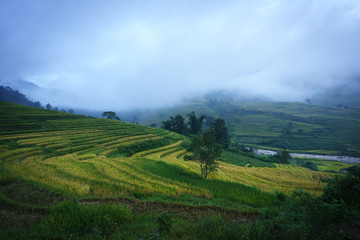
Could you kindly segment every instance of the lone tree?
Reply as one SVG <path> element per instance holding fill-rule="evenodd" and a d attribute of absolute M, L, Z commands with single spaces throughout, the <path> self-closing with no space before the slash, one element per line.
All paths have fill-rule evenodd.
<path fill-rule="evenodd" d="M 115 113 L 111 111 L 106 111 L 108 112 L 103 112 L 101 116 L 104 118 L 114 120 L 121 120 Z"/>
<path fill-rule="evenodd" d="M 191 113 L 187 114 L 187 116 L 189 120 L 188 125 L 189 125 L 190 133 L 195 134 L 197 134 L 201 132 L 203 122 L 206 118 L 206 116 L 203 116 L 203 115 L 199 117 L 196 116 L 195 112 L 192 111 Z"/>
<path fill-rule="evenodd" d="M 201 173 L 201 177 L 204 177 L 206 179 L 209 174 L 217 170 L 218 165 L 215 159 L 221 156 L 222 150 L 221 146 L 216 143 L 216 141 L 214 129 L 206 129 L 203 134 L 195 137 L 190 145 L 188 150 L 192 152 L 192 156 L 186 156 L 185 160 L 195 160 L 200 163 Z"/>

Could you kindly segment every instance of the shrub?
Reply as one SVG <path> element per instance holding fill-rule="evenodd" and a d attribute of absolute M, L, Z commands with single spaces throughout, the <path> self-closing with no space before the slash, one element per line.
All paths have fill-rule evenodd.
<path fill-rule="evenodd" d="M 279 192 L 276 190 L 275 189 L 275 194 L 277 198 L 278 201 L 283 202 L 286 200 L 286 196 L 283 192 Z"/>
<path fill-rule="evenodd" d="M 309 169 L 314 171 L 318 171 L 318 167 L 315 163 L 308 161 L 304 161 L 306 162 L 303 162 L 301 166 Z"/>
<path fill-rule="evenodd" d="M 169 233 L 171 228 L 172 222 L 172 220 L 170 214 L 168 212 L 164 212 L 160 214 L 157 219 L 157 222 L 159 226 L 159 232 L 165 232 Z"/>
<path fill-rule="evenodd" d="M 359 200 L 360 192 L 360 178 L 355 175 L 347 175 L 343 177 L 337 177 L 330 181 L 328 185 L 324 189 L 322 198 L 324 202 L 329 203 L 341 203 L 342 200 L 349 206 L 356 207 L 354 208 L 360 209 L 360 204 Z"/>
<path fill-rule="evenodd" d="M 293 192 L 292 195 L 277 207 L 268 209 L 264 211 L 264 218 L 261 223 L 267 226 L 264 230 L 268 236 L 272 236 L 273 239 L 343 239 L 344 234 L 334 228 L 334 226 L 344 220 L 349 212 L 349 210 L 344 203 L 334 204 L 323 203 L 320 198 L 316 198 L 309 193 L 299 189 Z"/>

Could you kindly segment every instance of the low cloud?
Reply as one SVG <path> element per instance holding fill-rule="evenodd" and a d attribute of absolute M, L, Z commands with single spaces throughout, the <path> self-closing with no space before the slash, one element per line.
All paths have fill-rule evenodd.
<path fill-rule="evenodd" d="M 360 75 L 360 3 L 356 1 L 330 0 L 287 1 L 283 0 L 273 1 L 170 1 L 86 1 L 86 4 L 79 1 L 54 1 L 36 0 L 26 1 L 15 0 L 0 2 L 0 80 L 22 79 L 33 82 L 41 87 L 65 92 L 65 95 L 38 96 L 56 105 L 66 105 L 99 109 L 128 109 L 138 107 L 156 107 L 174 103 L 185 97 L 219 88 L 236 90 L 277 100 L 299 101 L 311 96 L 322 90 L 341 85 L 353 84 L 354 76 Z"/>

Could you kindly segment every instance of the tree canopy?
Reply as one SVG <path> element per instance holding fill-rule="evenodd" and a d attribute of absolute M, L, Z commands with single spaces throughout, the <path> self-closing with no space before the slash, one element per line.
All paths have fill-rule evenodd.
<path fill-rule="evenodd" d="M 220 118 L 215 118 L 211 123 L 211 128 L 215 129 L 214 130 L 215 137 L 217 142 L 224 145 L 226 147 L 229 145 L 230 141 L 229 135 L 228 133 L 228 129 L 225 123 L 225 120 Z"/>
<path fill-rule="evenodd" d="M 187 130 L 184 117 L 182 115 L 178 114 L 175 117 L 173 123 L 174 121 L 173 127 L 175 132 L 182 134 L 185 134 Z"/>
<path fill-rule="evenodd" d="M 217 170 L 218 165 L 215 159 L 221 156 L 222 150 L 221 146 L 216 143 L 216 141 L 214 129 L 206 129 L 202 135 L 199 135 L 193 138 L 192 142 L 189 147 L 188 150 L 192 152 L 192 156 L 186 156 L 185 160 L 194 160 L 200 162 L 201 173 L 201 177 L 204 177 L 206 179 L 209 174 Z"/>
<path fill-rule="evenodd" d="M 114 120 L 122 120 L 117 116 L 116 116 L 115 112 L 109 111 L 105 112 L 103 112 L 101 116 L 104 118 Z"/>
<path fill-rule="evenodd" d="M 279 163 L 284 164 L 289 164 L 289 159 L 291 158 L 289 150 L 285 149 L 285 150 L 278 151 L 276 155 L 274 157 L 278 159 L 279 161 Z"/>
<path fill-rule="evenodd" d="M 201 132 L 202 128 L 203 121 L 206 119 L 206 116 L 203 115 L 199 117 L 198 118 L 194 111 L 190 112 L 192 113 L 187 114 L 189 130 L 189 132 L 193 134 L 197 134 Z"/>
<path fill-rule="evenodd" d="M 187 130 L 184 117 L 182 115 L 178 114 L 175 117 L 171 116 L 169 120 L 163 121 L 162 122 L 162 127 L 167 130 L 179 133 L 180 134 L 184 134 L 188 131 Z"/>

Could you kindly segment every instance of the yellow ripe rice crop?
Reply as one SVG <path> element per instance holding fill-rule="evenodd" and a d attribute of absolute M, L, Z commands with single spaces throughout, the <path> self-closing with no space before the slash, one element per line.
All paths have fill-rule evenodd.
<path fill-rule="evenodd" d="M 183 140 L 182 142 L 181 140 L 173 144 L 167 146 L 154 149 L 141 152 L 138 153 L 133 156 L 137 157 L 141 157 L 156 153 L 162 152 L 162 151 L 170 149 L 178 146 L 182 144 Z"/>
<path fill-rule="evenodd" d="M 202 198 L 217 198 L 254 205 L 262 201 L 267 202 L 266 198 L 269 194 L 258 190 L 273 193 L 275 189 L 287 193 L 300 188 L 315 194 L 319 179 L 324 180 L 331 178 L 335 174 L 312 171 L 298 166 L 276 164 L 275 168 L 265 167 L 243 167 L 218 161 L 219 168 L 217 172 L 206 180 L 200 179 L 200 167 L 198 162 L 184 160 L 184 156 L 189 153 L 183 147 L 186 137 L 161 129 L 156 129 L 118 121 L 102 119 L 89 119 L 81 116 L 36 109 L 21 107 L 4 103 L 0 103 L 4 107 L 0 109 L 1 116 L 7 116 L 6 120 L 0 121 L 0 125 L 7 131 L 0 133 L 0 162 L 4 172 L 18 178 L 28 180 L 56 190 L 65 192 L 82 197 L 104 197 L 130 195 L 139 192 L 146 195 L 159 194 L 166 196 L 179 196 L 190 195 Z M 137 150 L 131 157 L 118 157 L 124 155 L 116 155 L 120 148 L 131 146 L 136 146 L 149 142 L 167 140 L 158 147 Z M 32 123 L 36 121 L 42 121 L 35 129 L 17 129 L 17 123 Z M 321 180 L 318 192 L 325 184 Z M 239 156 L 239 161 L 246 161 L 245 157 Z M 256 194 L 263 194 L 261 199 L 257 199 Z M 26 116 L 31 116 L 34 120 L 27 120 Z"/>

